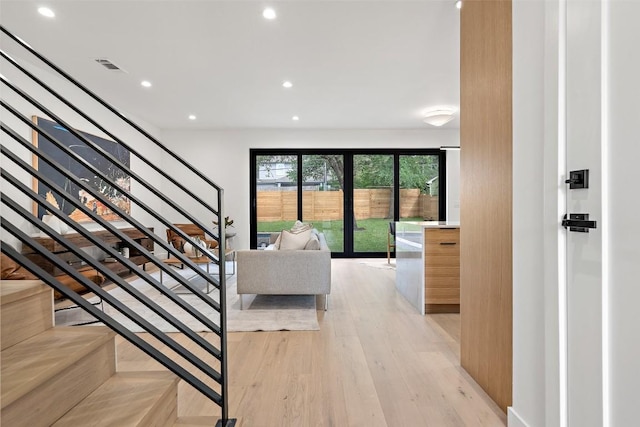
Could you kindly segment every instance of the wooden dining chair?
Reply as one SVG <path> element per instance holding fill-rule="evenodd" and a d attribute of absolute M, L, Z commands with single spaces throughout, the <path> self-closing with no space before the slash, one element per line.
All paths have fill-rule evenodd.
<path fill-rule="evenodd" d="M 395 239 L 396 237 L 395 222 L 389 222 L 388 239 L 387 252 L 388 264 L 390 264 L 390 259 L 391 249 L 393 248 L 394 252 L 396 247 L 396 243 Z"/>

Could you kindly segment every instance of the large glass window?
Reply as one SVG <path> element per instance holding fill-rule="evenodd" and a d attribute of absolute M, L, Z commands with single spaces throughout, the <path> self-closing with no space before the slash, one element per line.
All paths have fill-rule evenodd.
<path fill-rule="evenodd" d="M 254 170 L 256 177 L 255 185 L 256 195 L 256 201 L 257 247 L 263 248 L 269 245 L 271 233 L 279 232 L 285 229 L 290 229 L 298 218 L 297 200 L 298 196 L 298 185 L 297 168 L 298 160 L 296 155 L 260 155 L 255 157 Z"/>
<path fill-rule="evenodd" d="M 344 184 L 344 159 L 342 154 L 302 155 L 302 162 L 302 221 L 312 223 L 315 228 L 324 233 L 328 245 L 333 252 L 344 252 L 344 194 L 343 190 Z"/>
<path fill-rule="evenodd" d="M 251 248 L 267 247 L 271 234 L 291 227 L 297 219 L 310 223 L 324 234 L 334 256 L 386 256 L 389 222 L 401 220 L 444 220 L 444 177 L 445 153 L 438 150 L 251 150 L 251 175 L 253 184 L 251 191 Z"/>
<path fill-rule="evenodd" d="M 385 252 L 387 248 L 387 234 L 389 222 L 394 220 L 394 159 L 392 154 L 356 154 L 353 158 L 353 238 L 354 252 L 366 253 Z"/>

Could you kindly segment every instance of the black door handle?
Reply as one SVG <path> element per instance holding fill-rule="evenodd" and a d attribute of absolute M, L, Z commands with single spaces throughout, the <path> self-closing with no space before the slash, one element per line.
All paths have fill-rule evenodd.
<path fill-rule="evenodd" d="M 589 229 L 597 229 L 597 222 L 595 221 L 589 220 L 589 214 L 569 214 L 569 218 L 567 220 L 567 215 L 565 215 L 562 221 L 562 225 L 565 229 L 568 227 L 570 231 L 581 232 L 589 232 Z"/>

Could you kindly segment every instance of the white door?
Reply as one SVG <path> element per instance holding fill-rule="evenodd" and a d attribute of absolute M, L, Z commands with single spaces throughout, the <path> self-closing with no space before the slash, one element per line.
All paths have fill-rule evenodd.
<path fill-rule="evenodd" d="M 566 231 L 566 324 L 567 425 L 573 427 L 639 425 L 637 414 L 640 395 L 636 388 L 640 382 L 640 320 L 636 314 L 640 296 L 640 226 L 637 219 L 640 214 L 640 193 L 638 189 L 640 162 L 640 142 L 638 128 L 640 124 L 640 63 L 638 47 L 640 43 L 640 3 L 636 1 L 616 1 L 568 0 L 566 13 L 566 177 L 574 170 L 589 169 L 588 189 L 566 189 L 567 213 L 589 214 L 591 219 L 597 221 L 597 228 L 586 233 Z"/>

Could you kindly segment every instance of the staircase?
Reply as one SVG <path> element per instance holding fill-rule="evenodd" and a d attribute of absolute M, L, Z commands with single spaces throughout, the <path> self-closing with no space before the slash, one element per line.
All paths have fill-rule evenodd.
<path fill-rule="evenodd" d="M 52 289 L 37 280 L 2 281 L 0 293 L 2 335 L 1 368 L 1 424 L 7 426 L 67 426 L 74 427 L 87 425 L 100 426 L 167 426 L 212 425 L 211 417 L 192 417 L 181 420 L 177 418 L 177 395 L 179 378 L 167 371 L 117 372 L 115 353 L 115 333 L 106 327 L 52 327 L 53 300 Z"/>
<path fill-rule="evenodd" d="M 162 143 L 1 25 L 0 76 L 2 117 L 1 125 L 1 251 L 40 280 L 0 282 L 2 331 L 1 420 L 5 426 L 88 425 L 139 426 L 235 426 L 235 420 L 228 417 L 226 327 L 226 282 L 225 253 L 224 190 Z M 204 249 L 200 252 L 218 267 L 216 275 L 209 275 L 183 253 L 166 241 L 163 230 L 168 229 L 196 247 L 199 243 L 173 223 L 192 223 L 218 244 L 217 251 Z M 81 266 L 91 267 L 179 331 L 183 340 L 164 332 L 78 271 Z M 182 380 L 220 407 L 220 417 L 177 419 L 177 383 Z M 168 370 L 156 372 L 116 372 L 115 341 L 117 334 Z M 106 326 L 52 327 L 52 288 Z M 196 319 L 215 337 L 204 338 L 116 273 L 125 270 L 148 283 L 187 315 Z M 216 319 L 204 315 L 146 271 L 145 264 L 152 264 L 219 314 Z M 181 261 L 217 291 L 215 299 L 163 262 L 167 255 Z M 87 301 L 78 290 L 96 295 L 147 333 L 135 333 Z M 75 129 L 79 121 L 104 136 L 116 149 L 112 153 L 88 134 Z M 115 241 L 135 253 L 138 264 L 113 245 Z M 126 228 L 142 235 L 145 245 L 122 230 Z M 91 232 L 80 221 L 92 221 L 101 231 Z M 44 245 L 34 237 L 37 233 L 54 244 Z M 105 257 L 112 258 L 119 265 L 106 264 Z M 61 130 L 65 138 L 52 134 L 53 129 Z M 32 144 L 30 137 L 50 144 Z M 179 179 L 167 174 L 168 170 L 179 173 Z M 48 191 L 45 196 L 32 182 Z M 118 136 L 122 131 L 128 135 L 126 141 Z M 73 102 L 63 95 L 70 90 Z M 162 186 L 170 188 L 171 194 L 164 193 Z M 148 152 L 154 152 L 155 158 L 147 159 Z M 28 256 L 20 250 L 27 245 Z M 46 119 L 34 122 L 35 115 Z M 61 88 L 50 86 L 61 81 Z M 45 69 L 43 77 L 35 74 Z M 219 225 L 212 230 L 211 221 Z"/>

